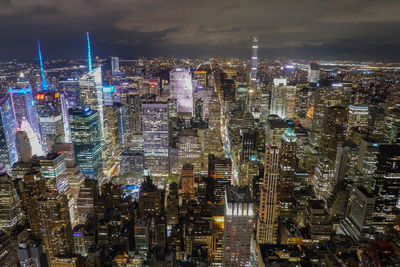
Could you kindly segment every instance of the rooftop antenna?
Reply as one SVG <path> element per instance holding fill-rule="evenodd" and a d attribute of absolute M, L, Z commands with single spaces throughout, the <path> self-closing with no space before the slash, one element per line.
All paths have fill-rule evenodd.
<path fill-rule="evenodd" d="M 43 91 L 44 89 L 44 91 L 48 89 L 47 87 L 47 83 L 45 79 L 44 69 L 43 65 L 42 56 L 41 52 L 40 41 L 38 41 L 38 48 L 39 58 L 41 73 L 41 86 Z"/>
<path fill-rule="evenodd" d="M 90 41 L 89 32 L 87 32 L 87 38 L 88 54 L 88 71 L 91 72 L 92 72 L 93 68 L 92 69 L 92 64 L 91 49 Z"/>

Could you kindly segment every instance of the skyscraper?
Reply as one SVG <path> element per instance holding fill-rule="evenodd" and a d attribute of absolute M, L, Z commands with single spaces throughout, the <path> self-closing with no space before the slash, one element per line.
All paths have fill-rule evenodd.
<path fill-rule="evenodd" d="M 83 174 L 97 180 L 102 181 L 103 173 L 102 156 L 100 134 L 99 117 L 98 112 L 87 107 L 77 107 L 69 110 L 71 130 L 71 134 L 74 147 L 76 161 Z"/>
<path fill-rule="evenodd" d="M 287 128 L 283 135 L 281 148 L 280 152 L 279 169 L 279 201 L 280 205 L 279 210 L 279 214 L 289 216 L 293 215 L 294 203 L 295 202 L 294 195 L 295 173 L 297 165 L 296 150 L 296 135 L 291 128 Z"/>
<path fill-rule="evenodd" d="M 0 231 L 3 231 L 8 234 L 11 234 L 13 230 L 15 230 L 21 219 L 21 205 L 19 197 L 18 197 L 16 189 L 10 176 L 5 173 L 0 174 Z"/>
<path fill-rule="evenodd" d="M 243 187 L 227 186 L 225 193 L 224 229 L 223 242 L 224 246 L 223 255 L 223 266 L 250 266 L 250 253 L 251 235 L 249 234 L 252 230 L 253 224 L 252 220 L 254 215 L 253 210 L 253 201 L 248 187 Z"/>
<path fill-rule="evenodd" d="M 13 109 L 17 125 L 17 127 L 22 128 L 22 123 L 24 119 L 30 124 L 30 126 L 34 131 L 36 135 L 40 135 L 39 129 L 39 125 L 37 115 L 34 104 L 34 99 L 32 91 L 29 85 L 26 87 L 21 88 L 17 87 L 10 89 L 10 92 Z"/>
<path fill-rule="evenodd" d="M 188 200 L 193 199 L 194 195 L 194 166 L 188 163 L 182 167 L 181 177 L 182 189 L 182 201 L 184 204 Z"/>
<path fill-rule="evenodd" d="M 251 63 L 251 67 L 250 80 L 252 85 L 256 84 L 257 80 L 257 74 L 258 56 L 258 46 L 259 40 L 257 36 L 254 36 L 252 42 L 252 52 Z"/>
<path fill-rule="evenodd" d="M 184 113 L 190 113 L 191 116 L 193 112 L 193 87 L 190 69 L 181 68 L 177 68 L 170 71 L 170 89 L 172 93 L 172 97 L 177 100 L 177 111 Z"/>
<path fill-rule="evenodd" d="M 39 209 L 38 205 L 37 200 L 42 197 L 47 189 L 45 185 L 45 181 L 41 176 L 40 172 L 29 172 L 24 175 L 23 181 L 23 185 L 22 198 L 24 208 L 26 212 L 28 223 L 31 234 L 35 239 L 39 239 L 41 235 L 40 230 L 40 223 L 38 219 Z"/>
<path fill-rule="evenodd" d="M 46 187 L 50 190 L 57 190 L 62 193 L 68 188 L 68 182 L 66 172 L 66 164 L 63 153 L 49 153 L 44 157 L 40 157 L 39 161 L 40 163 L 40 170 L 45 181 Z"/>
<path fill-rule="evenodd" d="M 360 187 L 354 187 L 351 191 L 345 219 L 340 225 L 338 232 L 340 233 L 344 233 L 350 237 L 357 242 L 361 239 L 368 240 L 369 238 L 369 231 L 371 228 L 371 221 L 374 210 L 375 202 L 374 196 L 367 192 L 366 188 Z"/>
<path fill-rule="evenodd" d="M 101 140 L 104 140 L 105 136 L 104 121 L 105 117 L 104 116 L 104 106 L 103 89 L 102 82 L 101 67 L 98 67 L 84 75 L 79 79 L 80 91 L 80 105 L 88 107 L 93 110 L 98 112 L 99 120 L 99 128 Z"/>
<path fill-rule="evenodd" d="M 264 172 L 264 177 L 263 182 L 261 185 L 261 189 L 259 211 L 257 230 L 257 241 L 262 244 L 277 244 L 278 216 L 278 193 L 279 171 L 280 148 L 276 146 L 268 146 L 265 153 Z"/>
<path fill-rule="evenodd" d="M 308 76 L 307 79 L 309 83 L 317 83 L 319 80 L 320 71 L 318 63 L 314 63 L 314 62 L 309 64 L 308 72 Z"/>
<path fill-rule="evenodd" d="M 279 116 L 282 119 L 286 118 L 285 117 L 285 87 L 287 84 L 287 79 L 277 79 L 275 78 L 273 82 L 274 82 L 272 87 L 270 99 L 270 114 L 274 114 Z"/>
<path fill-rule="evenodd" d="M 48 192 L 42 197 L 37 200 L 38 212 L 36 220 L 38 220 L 40 225 L 40 233 L 43 244 L 43 249 L 47 256 L 50 263 L 53 256 L 62 255 L 67 255 L 73 252 L 73 248 L 72 231 L 68 207 L 66 195 L 60 194 L 56 190 Z"/>
<path fill-rule="evenodd" d="M 343 143 L 346 128 L 347 116 L 347 108 L 340 106 L 333 106 L 327 108 L 324 116 L 323 127 L 323 134 L 321 138 L 321 150 L 324 155 L 332 162 L 334 162 L 336 155 L 338 145 Z"/>
<path fill-rule="evenodd" d="M 60 93 L 53 91 L 46 91 L 44 92 L 40 92 L 35 94 L 36 104 L 36 110 L 38 115 L 41 140 L 42 147 L 45 154 L 51 152 L 51 148 L 53 144 L 55 144 L 57 139 L 61 138 L 61 140 L 64 140 L 65 134 L 64 127 L 62 103 L 61 102 Z"/>
<path fill-rule="evenodd" d="M 111 57 L 111 66 L 112 74 L 116 73 L 115 72 L 119 70 L 119 58 L 117 57 Z"/>
<path fill-rule="evenodd" d="M 32 156 L 32 151 L 29 139 L 27 133 L 23 131 L 18 131 L 16 134 L 16 143 L 17 149 L 19 156 L 20 160 L 24 161 L 25 162 L 29 161 Z"/>
<path fill-rule="evenodd" d="M 146 102 L 142 104 L 142 119 L 143 137 L 144 159 L 145 168 L 149 169 L 153 175 L 160 176 L 167 176 L 169 171 L 168 145 L 169 147 L 168 128 L 168 104 L 163 102 Z"/>
<path fill-rule="evenodd" d="M 354 130 L 361 131 L 366 131 L 368 126 L 369 120 L 369 107 L 365 105 L 349 105 L 348 118 L 347 131 L 347 135 L 350 135 Z"/>
<path fill-rule="evenodd" d="M 7 96 L 0 97 L 0 162 L 4 162 L 6 169 L 10 171 L 13 164 L 18 161 L 18 155 L 15 141 L 16 137 L 16 125 L 11 103 L 10 95 L 5 95 Z"/>

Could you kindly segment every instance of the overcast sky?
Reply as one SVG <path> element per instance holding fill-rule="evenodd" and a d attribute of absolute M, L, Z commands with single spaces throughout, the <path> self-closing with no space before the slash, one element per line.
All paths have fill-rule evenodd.
<path fill-rule="evenodd" d="M 0 0 L 0 58 L 20 57 L 34 60 L 36 56 L 35 40 L 40 39 L 44 58 L 85 57 L 85 32 L 90 31 L 92 40 L 94 55 L 105 56 L 112 55 L 129 57 L 144 56 L 226 56 L 249 57 L 251 36 L 257 34 L 260 38 L 260 58 L 281 57 L 315 59 L 380 59 L 400 62 L 400 0 L 272 0 L 127 0 Z"/>

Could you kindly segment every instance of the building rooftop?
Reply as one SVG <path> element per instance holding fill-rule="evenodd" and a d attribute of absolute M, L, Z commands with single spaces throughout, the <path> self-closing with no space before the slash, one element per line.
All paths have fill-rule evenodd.
<path fill-rule="evenodd" d="M 250 191 L 248 187 L 231 186 L 227 186 L 226 189 L 226 201 L 230 202 L 231 203 L 252 203 L 253 201 Z"/>

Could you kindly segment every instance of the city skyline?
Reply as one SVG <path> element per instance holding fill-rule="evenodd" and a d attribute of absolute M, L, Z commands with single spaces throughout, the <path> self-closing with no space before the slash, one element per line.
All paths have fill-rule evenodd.
<path fill-rule="evenodd" d="M 0 0 L 0 40 L 4 19 L 9 19 L 9 44 L 0 41 L 0 267 L 239 267 L 400 266 L 400 65 L 397 54 L 387 47 L 400 44 L 388 24 L 397 25 L 400 5 L 390 0 L 384 3 L 360 0 L 325 2 L 315 0 L 301 1 L 207 1 L 149 0 L 145 2 L 128 0 L 72 0 L 68 2 L 8 0 Z M 379 57 L 382 61 L 349 60 L 363 57 Z M 274 59 L 279 51 L 290 55 L 290 59 Z M 190 56 L 157 56 L 172 52 Z M 24 17 L 16 30 L 14 20 L 20 16 Z M 6 60 L 19 50 L 19 59 Z M 388 62 L 383 62 L 384 54 L 391 54 Z"/>

